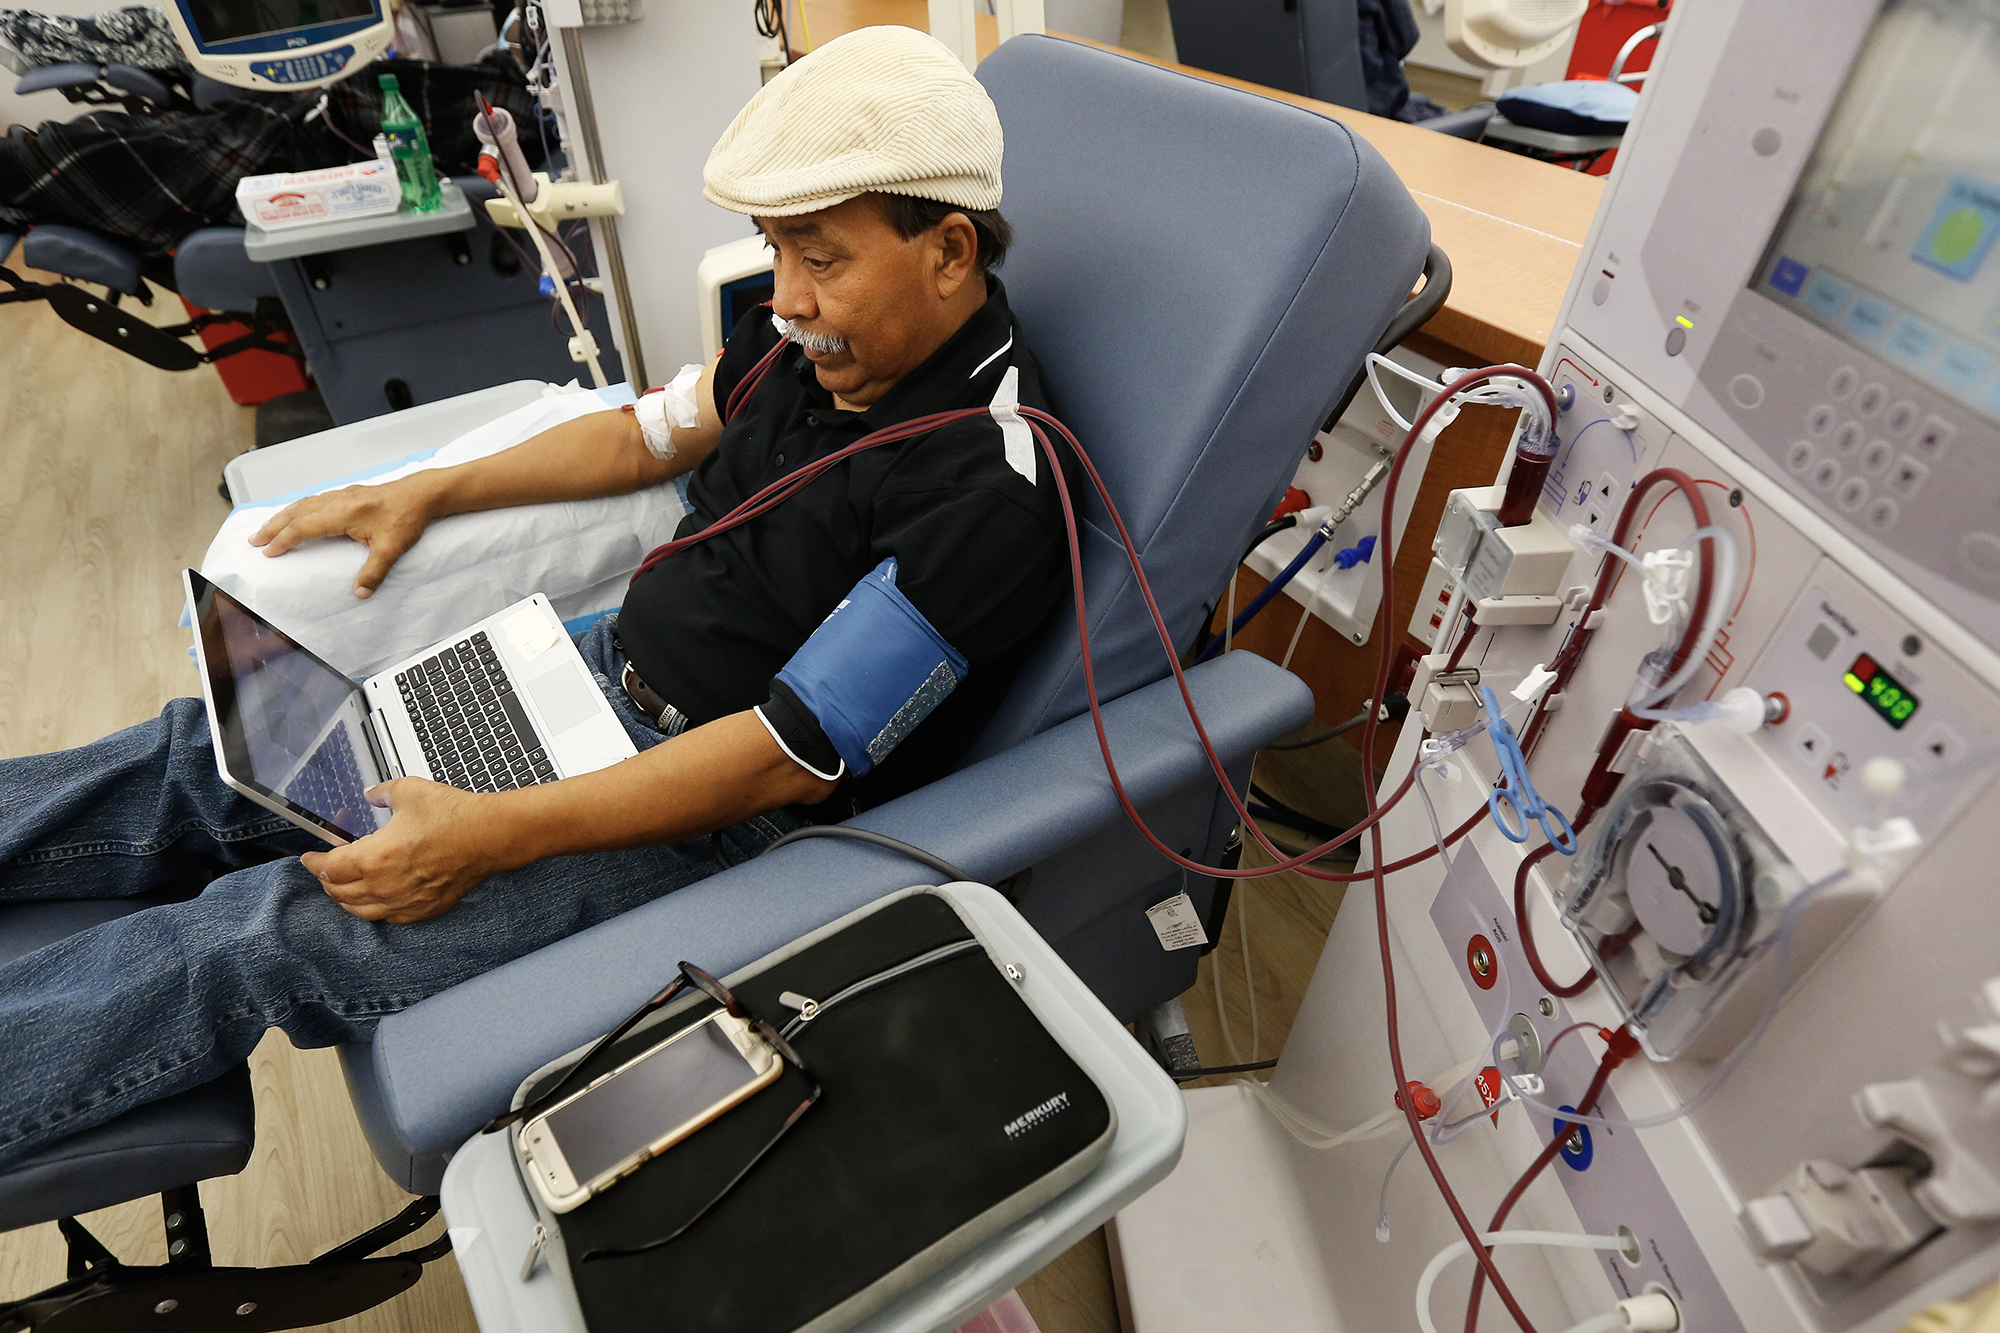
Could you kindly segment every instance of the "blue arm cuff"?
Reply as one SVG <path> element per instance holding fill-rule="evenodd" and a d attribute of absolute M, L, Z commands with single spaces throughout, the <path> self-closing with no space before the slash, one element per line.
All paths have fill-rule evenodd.
<path fill-rule="evenodd" d="M 917 727 L 965 677 L 970 665 L 895 586 L 896 561 L 885 560 L 859 582 L 784 667 L 776 678 L 809 710 L 850 772 L 865 775 Z"/>

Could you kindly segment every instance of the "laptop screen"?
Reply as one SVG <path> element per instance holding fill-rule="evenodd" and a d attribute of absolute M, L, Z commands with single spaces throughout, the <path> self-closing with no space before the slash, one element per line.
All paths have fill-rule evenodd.
<path fill-rule="evenodd" d="M 367 729 L 365 695 L 351 680 L 192 570 L 188 574 L 220 754 L 230 777 L 351 841 L 386 823 L 390 812 L 370 805 L 362 793 L 387 777 Z"/>

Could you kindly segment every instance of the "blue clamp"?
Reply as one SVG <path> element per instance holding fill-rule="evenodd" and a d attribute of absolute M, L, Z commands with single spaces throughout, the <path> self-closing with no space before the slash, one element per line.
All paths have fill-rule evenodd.
<path fill-rule="evenodd" d="M 1335 565 L 1343 571 L 1351 569 L 1357 565 L 1369 562 L 1378 539 L 1373 534 L 1361 539 L 1355 546 L 1338 552 L 1334 558 Z"/>
<path fill-rule="evenodd" d="M 1579 848 L 1572 826 L 1559 809 L 1545 803 L 1529 778 L 1526 760 L 1514 730 L 1502 715 L 1492 688 L 1482 685 L 1481 693 L 1487 717 L 1487 725 L 1504 782 L 1489 793 L 1488 804 L 1493 821 L 1503 836 L 1515 843 L 1526 842 L 1528 820 L 1536 820 L 1548 842 L 1563 855 L 1574 855 Z M 1512 827 L 1502 813 L 1503 807 L 1512 812 Z"/>

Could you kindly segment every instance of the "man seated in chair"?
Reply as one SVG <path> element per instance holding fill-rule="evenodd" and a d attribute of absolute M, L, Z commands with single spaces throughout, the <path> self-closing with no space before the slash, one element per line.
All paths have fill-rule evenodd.
<path fill-rule="evenodd" d="M 73 752 L 0 762 L 0 902 L 201 892 L 73 935 L 0 967 L 0 1165 L 146 1102 L 220 1076 L 277 1026 L 303 1047 L 365 1039 L 381 1016 L 751 856 L 805 820 L 839 818 L 939 777 L 984 726 L 1068 585 L 1068 551 L 1056 482 L 1012 405 L 1047 406 L 1038 369 L 991 269 L 1009 243 L 1000 205 L 1001 126 L 986 92 L 935 40 L 906 28 L 849 33 L 794 65 L 756 95 L 716 145 L 704 172 L 707 198 L 756 220 L 776 254 L 773 308 L 750 312 L 693 390 L 694 424 L 673 426 L 652 394 L 636 410 L 591 414 L 479 462 L 299 501 L 252 538 L 275 557 L 305 541 L 355 539 L 369 548 L 355 594 L 370 596 L 434 517 L 482 509 L 621 494 L 689 473 L 687 536 L 772 482 L 881 428 L 951 409 L 986 408 L 984 415 L 849 457 L 762 516 L 656 563 L 633 581 L 621 611 L 578 636 L 578 644 L 641 753 L 603 771 L 485 795 L 410 777 L 371 790 L 394 813 L 382 829 L 333 851 L 231 790 L 218 777 L 202 702 L 178 699 L 159 718 Z M 864 579 L 892 579 L 903 622 L 869 653 L 933 652 L 947 663 L 883 718 L 854 703 L 872 662 L 818 653 L 808 637 Z"/>

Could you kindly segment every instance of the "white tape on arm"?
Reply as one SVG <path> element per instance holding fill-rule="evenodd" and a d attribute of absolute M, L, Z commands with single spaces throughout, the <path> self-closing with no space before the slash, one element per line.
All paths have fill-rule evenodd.
<path fill-rule="evenodd" d="M 701 420 L 694 394 L 703 369 L 699 364 L 684 365 L 673 381 L 662 389 L 641 396 L 635 406 L 635 412 L 648 452 L 662 461 L 670 460 L 677 454 L 672 439 L 672 429 L 690 429 L 699 425 Z"/>

